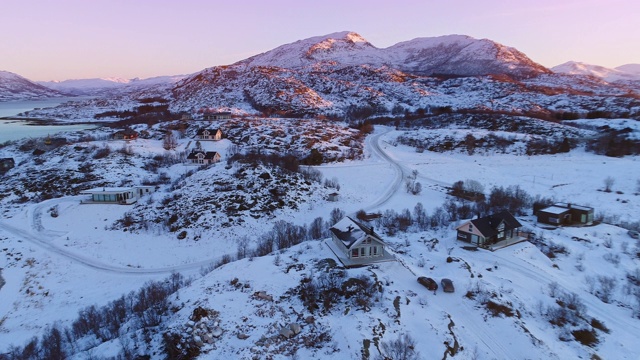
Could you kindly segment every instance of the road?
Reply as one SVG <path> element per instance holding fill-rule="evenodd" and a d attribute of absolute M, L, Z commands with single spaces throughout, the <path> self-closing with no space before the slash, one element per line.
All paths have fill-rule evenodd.
<path fill-rule="evenodd" d="M 365 211 L 370 211 L 386 204 L 391 198 L 396 193 L 403 188 L 405 178 L 407 178 L 413 174 L 414 170 L 399 162 L 386 152 L 381 145 L 380 138 L 393 130 L 387 130 L 387 131 L 367 137 L 366 144 L 377 156 L 390 164 L 394 168 L 396 175 L 393 181 L 379 198 L 371 204 L 364 208 Z M 439 180 L 428 177 L 418 172 L 417 175 L 417 179 L 438 186 L 449 187 L 452 185 Z"/>
<path fill-rule="evenodd" d="M 218 259 L 209 259 L 192 263 L 160 268 L 136 268 L 125 266 L 121 266 L 105 263 L 95 259 L 74 253 L 66 248 L 60 247 L 52 243 L 52 240 L 65 234 L 64 232 L 45 229 L 42 225 L 41 219 L 43 211 L 57 204 L 70 201 L 79 201 L 83 196 L 73 196 L 71 197 L 59 198 L 45 201 L 34 206 L 27 211 L 28 223 L 31 229 L 26 229 L 11 225 L 4 221 L 0 221 L 0 230 L 37 246 L 47 251 L 90 268 L 96 270 L 118 274 L 135 274 L 139 275 L 160 274 L 168 274 L 174 272 L 181 272 L 191 270 L 198 270 L 203 267 L 208 267 Z"/>

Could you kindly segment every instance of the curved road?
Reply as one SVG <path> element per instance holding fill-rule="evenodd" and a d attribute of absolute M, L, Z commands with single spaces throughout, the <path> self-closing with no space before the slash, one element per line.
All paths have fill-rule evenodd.
<path fill-rule="evenodd" d="M 364 208 L 365 212 L 381 206 L 388 202 L 393 195 L 402 187 L 405 174 L 403 167 L 395 161 L 380 147 L 379 138 L 384 135 L 390 132 L 392 130 L 388 130 L 382 133 L 367 137 L 366 142 L 374 153 L 381 158 L 391 164 L 395 171 L 396 175 L 394 180 L 383 194 L 378 199 L 368 206 Z"/>

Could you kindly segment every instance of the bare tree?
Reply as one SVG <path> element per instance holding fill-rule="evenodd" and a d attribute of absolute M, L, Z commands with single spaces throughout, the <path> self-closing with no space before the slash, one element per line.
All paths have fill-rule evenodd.
<path fill-rule="evenodd" d="M 483 194 L 485 189 L 483 185 L 478 181 L 477 180 L 467 179 L 464 183 L 464 190 L 469 192 L 472 193 L 479 194 Z"/>
<path fill-rule="evenodd" d="M 597 290 L 595 295 L 601 300 L 606 303 L 610 303 L 613 292 L 616 287 L 617 283 L 616 279 L 612 275 L 611 277 L 600 275 L 598 277 L 598 281 L 601 287 Z"/>
<path fill-rule="evenodd" d="M 615 180 L 613 177 L 609 176 L 604 179 L 605 190 L 604 188 L 605 193 L 606 192 L 611 192 L 613 186 L 615 182 Z"/>
<path fill-rule="evenodd" d="M 341 220 L 345 216 L 345 212 L 342 210 L 338 208 L 334 208 L 331 212 L 329 222 L 330 226 L 332 226 L 334 225 Z"/>
<path fill-rule="evenodd" d="M 308 234 L 309 238 L 314 239 L 320 239 L 324 236 L 325 230 L 324 225 L 324 221 L 322 217 L 316 217 L 312 222 L 309 228 Z"/>
<path fill-rule="evenodd" d="M 167 130 L 163 140 L 163 148 L 166 150 L 172 150 L 176 148 L 178 144 L 175 136 L 171 130 Z"/>

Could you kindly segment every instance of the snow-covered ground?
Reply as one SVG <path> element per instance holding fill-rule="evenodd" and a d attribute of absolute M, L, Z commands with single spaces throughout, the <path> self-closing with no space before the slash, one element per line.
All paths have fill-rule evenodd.
<path fill-rule="evenodd" d="M 366 312 L 346 300 L 327 314 L 315 313 L 315 324 L 303 324 L 302 336 L 328 331 L 332 339 L 317 349 L 308 346 L 298 350 L 299 358 L 362 358 L 366 339 L 372 359 L 378 354 L 377 345 L 411 333 L 423 358 L 441 358 L 448 345 L 459 344 L 457 359 L 552 359 L 587 358 L 596 353 L 600 358 L 637 359 L 640 349 L 636 337 L 640 330 L 640 321 L 633 318 L 634 300 L 625 292 L 626 274 L 640 266 L 636 253 L 638 244 L 620 228 L 608 225 L 550 230 L 537 226 L 533 217 L 522 217 L 521 222 L 530 231 L 566 248 L 567 252 L 550 259 L 528 242 L 493 252 L 463 250 L 455 240 L 455 223 L 436 231 L 405 233 L 385 238 L 400 261 L 346 271 L 348 279 L 362 275 L 380 280 L 383 289 Z M 200 240 L 177 241 L 174 233 L 110 231 L 110 226 L 130 208 L 116 205 L 80 205 L 80 197 L 66 197 L 24 206 L 22 211 L 0 220 L 0 266 L 6 284 L 0 291 L 0 352 L 21 344 L 53 324 L 68 325 L 82 308 L 94 304 L 99 306 L 140 287 L 147 281 L 164 279 L 174 270 L 197 279 L 172 298 L 178 310 L 167 322 L 168 329 L 179 329 L 196 306 L 217 310 L 224 335 L 200 358 L 286 358 L 275 350 L 284 344 L 281 338 L 270 348 L 258 340 L 276 335 L 278 328 L 311 314 L 291 291 L 304 278 L 319 278 L 318 260 L 335 257 L 321 241 L 307 242 L 266 257 L 243 259 L 223 266 L 201 277 L 202 270 L 225 254 L 235 254 L 239 235 L 269 232 L 275 219 L 247 219 L 243 226 L 204 233 Z M 335 206 L 349 213 L 362 209 L 373 211 L 412 209 L 420 201 L 430 213 L 446 200 L 446 187 L 459 180 L 476 179 L 486 187 L 519 185 L 531 195 L 553 196 L 556 200 L 592 206 L 600 213 L 617 216 L 624 221 L 637 221 L 640 214 L 638 157 L 611 158 L 590 154 L 579 149 L 563 154 L 525 157 L 505 154 L 418 153 L 412 148 L 392 143 L 401 132 L 380 126 L 366 141 L 364 160 L 317 167 L 327 179 L 337 178 L 341 187 L 338 203 L 313 198 L 297 210 L 277 211 L 276 218 L 308 225 L 317 215 L 326 218 Z M 549 324 L 544 310 L 558 305 L 550 289 L 557 287 L 555 297 L 560 293 L 576 293 L 585 305 L 584 321 L 594 318 L 606 325 L 610 333 L 596 330 L 601 343 L 590 348 L 573 341 L 559 341 L 566 329 Z M 590 279 L 602 274 L 615 277 L 617 284 L 610 304 L 602 302 L 590 289 Z M 417 276 L 453 279 L 457 291 L 453 294 L 431 293 L 415 281 Z M 420 195 L 409 195 L 404 189 L 404 178 L 416 170 L 424 189 Z M 490 316 L 487 299 L 510 308 L 515 315 Z M 92 355 L 115 356 L 119 345 L 112 343 L 94 349 Z M 613 192 L 603 192 L 605 177 L 614 177 Z M 262 290 L 273 296 L 272 302 L 256 298 L 253 294 Z M 47 211 L 58 204 L 58 217 L 51 217 Z M 231 286 L 234 277 L 247 287 Z M 239 332 L 250 336 L 245 340 L 237 339 Z M 149 144 L 160 146 L 156 140 L 136 144 Z M 290 265 L 303 264 L 291 271 Z"/>

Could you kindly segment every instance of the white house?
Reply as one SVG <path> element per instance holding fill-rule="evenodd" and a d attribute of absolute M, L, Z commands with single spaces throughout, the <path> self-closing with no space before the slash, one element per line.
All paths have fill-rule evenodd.
<path fill-rule="evenodd" d="M 380 236 L 373 229 L 349 217 L 345 217 L 329 229 L 331 236 L 331 241 L 327 243 L 335 254 L 343 263 L 347 267 L 352 266 L 365 265 L 376 262 L 394 260 L 393 256 L 385 251 L 386 244 Z"/>
<path fill-rule="evenodd" d="M 101 187 L 82 191 L 81 194 L 91 195 L 90 199 L 81 201 L 85 204 L 90 203 L 119 204 L 127 205 L 135 203 L 140 198 L 145 195 L 155 191 L 155 186 L 135 186 L 133 187 Z"/>

